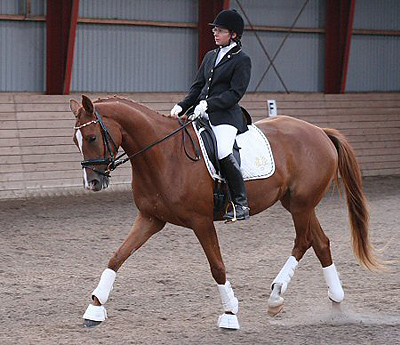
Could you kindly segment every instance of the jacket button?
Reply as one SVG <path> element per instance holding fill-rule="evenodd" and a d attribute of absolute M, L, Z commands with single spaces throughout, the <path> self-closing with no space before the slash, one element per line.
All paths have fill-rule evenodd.
<path fill-rule="evenodd" d="M 231 55 L 226 56 L 228 57 L 229 60 L 231 57 Z"/>
<path fill-rule="evenodd" d="M 210 81 L 213 79 L 210 77 L 209 80 Z"/>
<path fill-rule="evenodd" d="M 208 95 L 206 95 L 205 97 L 207 100 L 208 96 Z"/>

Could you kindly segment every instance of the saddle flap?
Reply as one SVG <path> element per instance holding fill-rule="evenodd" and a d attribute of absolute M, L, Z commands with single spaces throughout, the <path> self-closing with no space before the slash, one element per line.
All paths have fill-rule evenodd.
<path fill-rule="evenodd" d="M 275 171 L 275 164 L 271 147 L 268 140 L 262 132 L 253 123 L 244 134 L 239 134 L 236 138 L 237 143 L 235 146 L 240 149 L 240 159 L 235 153 L 239 151 L 234 149 L 234 154 L 236 159 L 241 161 L 240 167 L 245 181 L 266 178 L 270 177 Z M 205 164 L 210 174 L 213 179 L 222 181 L 224 180 L 211 160 L 218 162 L 216 154 L 210 153 L 210 149 L 207 150 L 203 140 L 204 133 L 202 136 L 194 122 L 193 127 L 199 140 L 199 144 L 201 149 Z M 200 126 L 200 130 L 205 133 L 206 131 Z M 213 133 L 211 127 L 207 133 Z M 213 152 L 217 152 L 215 149 Z"/>
<path fill-rule="evenodd" d="M 218 173 L 220 173 L 220 169 L 218 157 L 218 152 L 217 141 L 208 120 L 203 118 L 200 118 L 195 121 L 195 126 L 201 137 L 206 151 L 209 159 L 214 166 Z M 235 139 L 233 150 L 233 154 L 237 161 L 240 167 L 241 160 L 240 157 L 240 148 Z"/>

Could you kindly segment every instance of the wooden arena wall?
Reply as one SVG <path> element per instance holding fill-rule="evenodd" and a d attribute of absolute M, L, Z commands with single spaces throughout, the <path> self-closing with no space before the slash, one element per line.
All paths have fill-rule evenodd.
<path fill-rule="evenodd" d="M 84 192 L 82 186 L 82 175 L 80 165 L 81 156 L 72 141 L 74 118 L 69 109 L 69 99 L 73 98 L 80 101 L 81 95 L 77 94 L 69 96 L 51 96 L 32 94 L 0 94 L 0 119 L 1 123 L 0 134 L 0 199 L 19 198 Z M 250 93 L 245 96 L 241 103 L 252 115 L 255 121 L 268 117 L 267 100 L 276 100 L 278 110 L 278 114 L 291 116 L 305 120 L 319 126 L 335 128 L 345 134 L 355 149 L 364 176 L 393 175 L 400 175 L 400 93 L 375 93 L 332 95 L 316 94 L 288 94 Z M 163 113 L 167 113 L 173 105 L 184 96 L 180 93 L 139 93 L 121 95 L 140 102 Z M 130 165 L 126 164 L 113 173 L 110 190 L 129 188 L 130 176 Z M 92 94 L 93 99 L 106 95 Z"/>

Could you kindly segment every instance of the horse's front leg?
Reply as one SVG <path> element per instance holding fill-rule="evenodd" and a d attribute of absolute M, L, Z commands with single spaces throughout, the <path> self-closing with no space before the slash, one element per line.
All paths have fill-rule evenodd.
<path fill-rule="evenodd" d="M 136 218 L 130 233 L 109 261 L 108 268 L 103 271 L 98 285 L 92 293 L 92 297 L 93 303 L 89 305 L 83 316 L 84 320 L 84 327 L 91 327 L 99 324 L 107 318 L 107 314 L 104 305 L 108 299 L 109 295 L 111 291 L 116 277 L 116 273 L 129 256 L 142 246 L 150 237 L 159 231 L 164 227 L 165 223 L 151 216 L 146 216 L 139 212 Z"/>
<path fill-rule="evenodd" d="M 211 222 L 194 228 L 194 231 L 201 244 L 209 263 L 212 275 L 217 284 L 224 310 L 224 314 L 221 315 L 218 320 L 218 326 L 221 328 L 234 329 L 238 329 L 240 328 L 237 316 L 238 310 L 238 300 L 235 296 L 231 286 L 230 282 L 226 280 L 226 273 L 224 264 L 221 256 L 219 244 L 215 228 L 213 222 Z"/>

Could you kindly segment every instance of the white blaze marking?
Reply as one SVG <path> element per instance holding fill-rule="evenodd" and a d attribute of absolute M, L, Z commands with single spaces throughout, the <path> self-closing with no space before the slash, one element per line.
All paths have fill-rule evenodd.
<path fill-rule="evenodd" d="M 83 171 L 84 185 L 86 189 L 90 189 L 89 188 L 87 177 L 86 169 L 84 168 L 82 168 Z"/>
<path fill-rule="evenodd" d="M 83 137 L 80 130 L 78 129 L 76 132 L 76 138 L 78 143 L 79 149 L 83 157 Z M 82 167 L 83 173 L 84 184 L 85 188 L 88 188 L 88 183 L 86 169 Z"/>
<path fill-rule="evenodd" d="M 78 144 L 80 152 L 83 154 L 83 137 L 80 130 L 78 129 L 76 132 L 76 137 Z"/>

